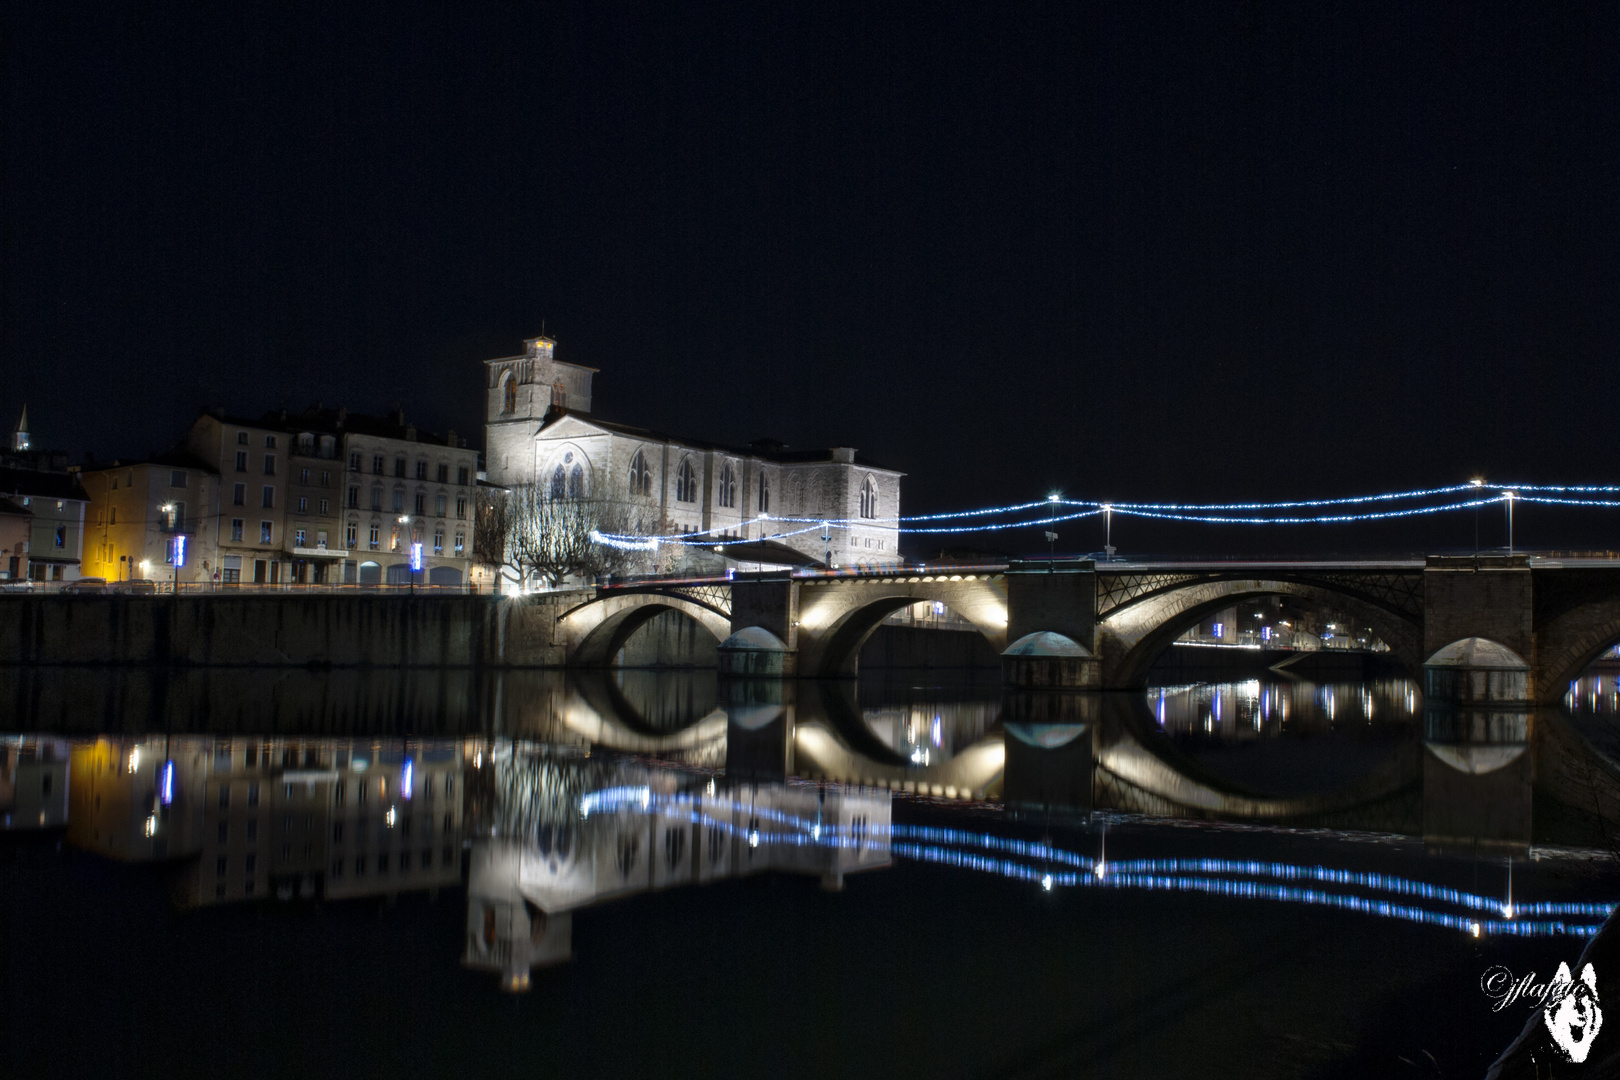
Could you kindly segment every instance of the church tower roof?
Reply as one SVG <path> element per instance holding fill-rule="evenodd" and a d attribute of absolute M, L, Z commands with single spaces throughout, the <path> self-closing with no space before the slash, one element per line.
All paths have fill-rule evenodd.
<path fill-rule="evenodd" d="M 11 450 L 16 451 L 25 451 L 29 449 L 29 435 L 26 405 L 24 405 L 18 422 L 12 433 L 12 443 Z"/>

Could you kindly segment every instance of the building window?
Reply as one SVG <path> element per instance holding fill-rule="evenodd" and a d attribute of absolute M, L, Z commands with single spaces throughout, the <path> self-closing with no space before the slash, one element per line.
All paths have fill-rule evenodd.
<path fill-rule="evenodd" d="M 416 493 L 414 500 L 414 513 L 420 515 L 425 513 L 425 494 L 421 493 Z"/>
<path fill-rule="evenodd" d="M 428 464 L 425 460 L 420 460 L 416 463 L 415 478 L 418 480 L 427 480 Z"/>
<path fill-rule="evenodd" d="M 509 371 L 504 379 L 503 394 L 503 413 L 510 414 L 515 412 L 517 401 L 517 384 L 514 376 Z"/>
<path fill-rule="evenodd" d="M 246 472 L 248 468 L 248 451 L 238 451 L 235 456 L 235 469 L 239 472 Z"/>
<path fill-rule="evenodd" d="M 260 544 L 269 544 L 273 542 L 273 523 L 270 521 L 261 521 Z"/>
<path fill-rule="evenodd" d="M 552 385 L 550 403 L 552 408 L 557 409 L 561 409 L 566 407 L 566 393 L 564 385 L 560 380 Z"/>
<path fill-rule="evenodd" d="M 238 431 L 237 442 L 240 445 L 247 445 L 249 441 L 249 437 L 247 431 Z"/>
<path fill-rule="evenodd" d="M 762 472 L 760 476 L 758 500 L 758 512 L 763 513 L 768 513 L 770 506 L 770 495 L 768 477 Z"/>
<path fill-rule="evenodd" d="M 382 489 L 379 487 L 374 487 L 371 492 L 371 504 L 370 508 L 374 511 L 381 511 L 382 507 Z"/>
<path fill-rule="evenodd" d="M 369 545 L 371 550 L 378 550 L 380 543 L 380 528 L 379 524 L 374 522 L 370 525 L 369 532 Z"/>
<path fill-rule="evenodd" d="M 324 488 L 330 487 L 330 475 L 329 471 L 323 470 L 321 474 L 320 486 Z"/>
<path fill-rule="evenodd" d="M 456 500 L 456 518 L 460 520 L 465 520 L 466 516 L 467 503 L 467 499 L 463 497 Z"/>
<path fill-rule="evenodd" d="M 454 538 L 454 548 L 455 554 L 459 555 L 463 554 L 465 546 L 465 534 L 461 531 L 456 531 Z"/>
<path fill-rule="evenodd" d="M 187 483 L 187 473 L 182 470 L 172 470 L 170 476 L 170 486 L 176 488 L 184 488 Z"/>
<path fill-rule="evenodd" d="M 117 525 L 117 507 L 109 507 L 108 525 Z"/>
<path fill-rule="evenodd" d="M 651 495 L 652 475 L 643 452 L 638 449 L 631 461 L 629 475 L 629 490 L 632 495 L 647 496 Z"/>
<path fill-rule="evenodd" d="M 308 498 L 305 496 L 300 496 L 297 501 L 297 513 L 304 514 L 308 512 Z"/>
<path fill-rule="evenodd" d="M 243 541 L 244 519 L 232 519 L 231 524 L 231 540 L 235 542 L 239 542 Z"/>
<path fill-rule="evenodd" d="M 274 497 L 276 489 L 272 486 L 264 486 L 262 490 L 262 506 L 265 508 L 273 508 L 275 504 Z"/>
<path fill-rule="evenodd" d="M 347 503 L 347 507 L 351 509 L 357 509 L 359 504 L 359 489 L 356 485 L 348 488 Z"/>
<path fill-rule="evenodd" d="M 726 462 L 723 466 L 720 478 L 718 496 L 719 505 L 723 507 L 732 508 L 736 506 L 736 483 L 734 470 L 730 462 Z"/>
<path fill-rule="evenodd" d="M 65 526 L 58 526 L 55 531 L 55 547 L 60 549 L 65 547 Z"/>
<path fill-rule="evenodd" d="M 357 546 L 357 524 L 351 523 L 346 526 L 345 541 L 346 548 L 351 549 Z"/>
<path fill-rule="evenodd" d="M 585 479 L 582 464 L 576 463 L 570 472 L 568 480 L 568 495 L 572 498 L 582 498 L 585 494 Z"/>
<path fill-rule="evenodd" d="M 696 501 L 696 478 L 690 459 L 683 459 L 677 471 L 676 480 L 675 496 L 677 501 L 690 503 Z"/>
<path fill-rule="evenodd" d="M 320 499 L 318 506 L 318 511 L 321 516 L 328 516 L 329 512 L 329 504 L 327 499 Z"/>
<path fill-rule="evenodd" d="M 877 490 L 874 480 L 871 476 L 867 476 L 862 487 L 860 499 L 860 516 L 864 518 L 875 518 L 877 514 Z"/>
<path fill-rule="evenodd" d="M 446 515 L 447 497 L 441 494 L 436 496 L 435 501 L 435 516 L 442 517 Z"/>
<path fill-rule="evenodd" d="M 437 466 L 437 482 L 443 484 L 448 482 L 449 465 L 442 463 Z"/>
<path fill-rule="evenodd" d="M 264 445 L 266 449 L 275 449 L 277 445 L 276 435 L 270 434 L 265 436 Z"/>
<path fill-rule="evenodd" d="M 384 455 L 378 454 L 373 456 L 372 467 L 373 475 L 384 475 Z"/>
<path fill-rule="evenodd" d="M 300 470 L 299 479 L 299 484 L 307 486 L 310 482 L 310 470 L 306 468 Z"/>
<path fill-rule="evenodd" d="M 458 485 L 465 486 L 469 483 L 469 469 L 464 466 L 458 468 L 457 477 L 457 481 Z"/>
<path fill-rule="evenodd" d="M 433 541 L 433 550 L 436 555 L 440 555 L 443 553 L 445 532 L 441 526 L 435 529 Z"/>
<path fill-rule="evenodd" d="M 393 509 L 396 513 L 404 511 L 404 500 L 405 494 L 403 489 L 396 489 L 393 494 Z"/>
<path fill-rule="evenodd" d="M 565 467 L 560 464 L 555 467 L 552 475 L 548 494 L 551 499 L 559 499 L 564 497 L 566 489 L 566 476 Z"/>
<path fill-rule="evenodd" d="M 351 451 L 349 457 L 349 467 L 350 471 L 355 472 L 361 471 L 362 463 L 362 454 L 358 451 Z"/>
<path fill-rule="evenodd" d="M 242 483 L 236 483 L 233 488 L 233 505 L 240 506 L 245 506 L 245 491 L 246 485 Z"/>
<path fill-rule="evenodd" d="M 408 474 L 406 473 L 407 463 L 405 457 L 400 457 L 395 459 L 395 465 L 394 474 L 396 478 L 404 478 Z"/>
<path fill-rule="evenodd" d="M 295 532 L 295 547 L 302 548 L 307 546 L 306 539 L 306 531 L 303 529 L 297 529 Z"/>

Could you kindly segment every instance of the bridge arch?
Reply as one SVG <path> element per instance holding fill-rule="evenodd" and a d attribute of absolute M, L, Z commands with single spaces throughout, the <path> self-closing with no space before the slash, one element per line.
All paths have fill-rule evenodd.
<path fill-rule="evenodd" d="M 799 597 L 799 674 L 815 677 L 854 677 L 861 647 L 889 615 L 919 601 L 941 602 L 974 627 L 998 654 L 1006 647 L 1008 601 L 1004 577 L 970 574 L 870 579 L 834 580 L 801 586 Z"/>
<path fill-rule="evenodd" d="M 1105 688 L 1135 689 L 1145 686 L 1147 674 L 1155 660 L 1182 632 L 1210 614 L 1245 600 L 1276 595 L 1295 597 L 1340 610 L 1371 629 L 1391 648 L 1391 657 L 1416 675 L 1423 664 L 1421 623 L 1409 613 L 1329 585 L 1282 578 L 1205 577 L 1159 591 L 1113 609 L 1098 625 L 1097 642 Z"/>
<path fill-rule="evenodd" d="M 717 644 L 730 635 L 730 620 L 727 614 L 701 601 L 673 594 L 634 592 L 599 596 L 575 606 L 558 617 L 558 637 L 565 646 L 568 666 L 589 667 L 611 667 L 613 659 L 632 634 L 661 613 L 673 611 L 690 618 L 712 635 Z"/>
<path fill-rule="evenodd" d="M 1620 616 L 1611 597 L 1577 606 L 1551 619 L 1536 630 L 1531 691 L 1532 699 L 1539 705 L 1557 705 L 1564 697 L 1571 683 L 1593 662 L 1609 649 L 1620 643 Z"/>

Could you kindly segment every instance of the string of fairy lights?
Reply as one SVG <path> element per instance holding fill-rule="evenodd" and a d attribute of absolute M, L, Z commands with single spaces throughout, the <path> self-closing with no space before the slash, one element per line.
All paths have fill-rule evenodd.
<path fill-rule="evenodd" d="M 1514 502 L 1590 508 L 1620 508 L 1620 485 L 1551 485 L 1490 483 L 1478 479 L 1467 483 L 1346 497 L 1284 501 L 1211 503 L 1119 502 L 1073 499 L 1055 493 L 1042 500 L 932 514 L 882 517 L 826 518 L 763 514 L 742 523 L 758 529 L 754 538 L 733 535 L 735 524 L 665 536 L 646 536 L 598 531 L 591 535 L 597 543 L 628 550 L 655 550 L 661 545 L 719 548 L 765 540 L 781 540 L 816 532 L 827 538 L 836 530 L 875 528 L 911 535 L 977 534 L 1026 529 L 1050 529 L 1057 524 L 1104 515 L 1215 525 L 1335 525 L 1427 516 L 1500 505 L 1511 511 Z"/>

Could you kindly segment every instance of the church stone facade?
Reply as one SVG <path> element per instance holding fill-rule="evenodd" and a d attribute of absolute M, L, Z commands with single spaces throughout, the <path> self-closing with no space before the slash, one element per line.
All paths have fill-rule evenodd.
<path fill-rule="evenodd" d="M 673 535 L 696 533 L 748 540 L 774 540 L 820 562 L 829 546 L 833 566 L 879 566 L 900 561 L 897 527 L 902 473 L 871 462 L 849 447 L 796 452 L 771 441 L 740 448 L 677 437 L 601 419 L 593 413 L 592 378 L 597 370 L 555 359 L 555 341 L 541 336 L 527 341 L 524 354 L 486 361 L 486 467 L 488 480 L 505 488 L 537 483 L 554 495 L 581 495 L 623 503 L 646 532 Z M 828 546 L 814 522 L 788 522 L 779 518 L 838 520 Z"/>

